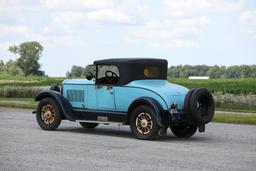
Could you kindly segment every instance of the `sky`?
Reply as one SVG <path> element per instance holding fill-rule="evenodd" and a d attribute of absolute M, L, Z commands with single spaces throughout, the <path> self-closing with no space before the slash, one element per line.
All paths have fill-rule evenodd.
<path fill-rule="evenodd" d="M 0 0 L 0 58 L 6 62 L 11 59 L 16 59 L 15 55 L 7 51 L 10 45 L 18 45 L 26 41 L 38 41 L 43 45 L 44 49 L 40 62 L 44 71 L 50 76 L 65 76 L 66 72 L 74 65 L 85 66 L 98 59 L 128 57 L 147 57 L 168 59 L 168 66 L 189 64 L 190 65 L 204 64 L 209 65 L 223 65 L 228 66 L 233 65 L 252 64 L 256 64 L 256 0 L 250 0 L 141 0 Z"/>

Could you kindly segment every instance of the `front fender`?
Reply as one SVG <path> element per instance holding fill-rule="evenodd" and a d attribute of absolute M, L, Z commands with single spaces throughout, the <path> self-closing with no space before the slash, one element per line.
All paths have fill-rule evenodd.
<path fill-rule="evenodd" d="M 162 107 L 159 102 L 154 99 L 150 97 L 141 97 L 139 98 L 134 101 L 133 102 L 129 107 L 128 112 L 128 118 L 129 118 L 132 111 L 134 109 L 140 105 L 150 105 L 148 106 L 152 107 L 156 114 L 157 124 L 158 122 L 159 127 L 164 128 L 169 125 L 166 124 L 165 113 Z"/>
<path fill-rule="evenodd" d="M 68 100 L 63 97 L 59 92 L 53 91 L 44 91 L 42 92 L 41 92 L 36 96 L 35 101 L 39 101 L 43 99 L 49 97 L 47 98 L 51 98 L 54 99 L 57 103 L 60 109 L 66 118 L 71 121 L 75 121 L 74 117 L 73 119 L 72 111 L 72 107 Z"/>

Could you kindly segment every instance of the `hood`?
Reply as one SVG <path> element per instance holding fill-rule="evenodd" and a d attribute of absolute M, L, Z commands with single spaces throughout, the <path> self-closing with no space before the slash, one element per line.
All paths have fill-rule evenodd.
<path fill-rule="evenodd" d="M 128 84 L 128 86 L 144 88 L 152 91 L 158 94 L 165 100 L 168 105 L 172 105 L 170 104 L 175 103 L 177 104 L 179 109 L 183 108 L 184 104 L 184 100 L 186 95 L 189 90 L 189 89 L 179 85 L 170 83 L 166 80 L 137 80 Z"/>
<path fill-rule="evenodd" d="M 65 80 L 61 83 L 66 84 L 76 84 L 80 85 L 81 83 L 81 85 L 88 84 L 95 84 L 95 82 L 91 80 L 83 79 L 67 79 Z"/>

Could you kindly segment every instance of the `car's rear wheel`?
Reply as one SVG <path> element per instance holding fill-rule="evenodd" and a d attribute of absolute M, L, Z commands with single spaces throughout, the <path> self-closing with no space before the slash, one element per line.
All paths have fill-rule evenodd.
<path fill-rule="evenodd" d="M 47 130 L 53 130 L 57 129 L 60 124 L 62 119 L 62 115 L 58 106 L 56 102 L 51 98 L 44 98 L 39 102 L 36 113 L 36 118 L 39 125 L 42 129 Z"/>
<path fill-rule="evenodd" d="M 94 123 L 84 122 L 79 122 L 81 126 L 87 129 L 92 129 L 98 126 L 98 123 Z"/>
<path fill-rule="evenodd" d="M 197 129 L 197 126 L 195 125 L 177 125 L 173 126 L 170 126 L 170 128 L 173 133 L 176 137 L 183 138 L 188 138 L 192 136 L 196 133 Z"/>
<path fill-rule="evenodd" d="M 156 116 L 155 112 L 151 107 L 143 105 L 136 108 L 132 111 L 130 118 L 130 126 L 131 130 L 135 136 L 136 138 L 144 140 L 152 140 L 157 138 L 158 137 L 159 127 L 157 123 Z"/>

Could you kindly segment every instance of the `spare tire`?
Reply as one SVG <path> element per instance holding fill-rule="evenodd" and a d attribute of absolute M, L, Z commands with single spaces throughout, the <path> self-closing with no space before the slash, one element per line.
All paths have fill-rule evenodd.
<path fill-rule="evenodd" d="M 189 114 L 194 122 L 199 125 L 208 123 L 212 120 L 214 113 L 214 111 L 215 107 L 213 98 L 211 94 L 207 89 L 203 88 L 199 88 L 197 89 L 193 89 L 188 92 L 185 98 L 184 107 L 185 112 Z"/>

